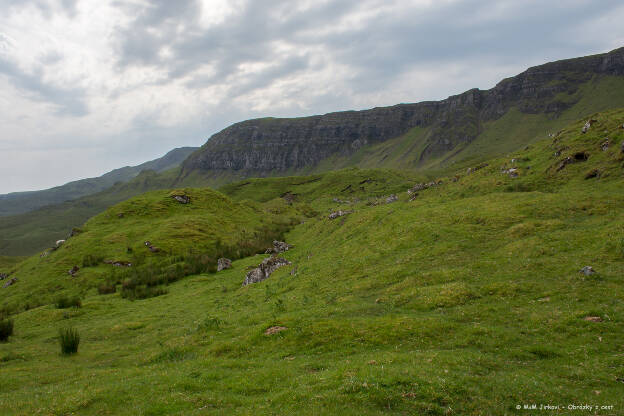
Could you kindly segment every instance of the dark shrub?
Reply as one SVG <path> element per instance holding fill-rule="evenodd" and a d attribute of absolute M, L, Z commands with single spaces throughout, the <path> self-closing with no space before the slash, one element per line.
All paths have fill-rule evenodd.
<path fill-rule="evenodd" d="M 121 293 L 121 297 L 131 300 L 136 300 L 145 299 L 162 295 L 163 295 L 169 292 L 167 290 L 159 287 L 144 286 L 140 285 L 129 288 L 122 287 Z"/>
<path fill-rule="evenodd" d="M 61 294 L 56 300 L 55 304 L 57 309 L 63 309 L 73 307 L 79 308 L 82 306 L 81 301 L 81 299 L 77 296 L 72 297 L 70 298 L 66 296 L 62 295 Z"/>
<path fill-rule="evenodd" d="M 0 321 L 0 342 L 4 342 L 8 341 L 9 336 L 13 335 L 14 323 L 12 319 L 4 319 Z"/>
<path fill-rule="evenodd" d="M 98 286 L 98 294 L 102 295 L 115 293 L 116 291 L 116 287 L 115 283 L 103 283 Z"/>
<path fill-rule="evenodd" d="M 77 330 L 73 328 L 68 328 L 64 329 L 59 329 L 59 341 L 61 348 L 61 352 L 65 355 L 69 355 L 77 353 L 80 340 L 79 334 Z"/>
<path fill-rule="evenodd" d="M 91 267 L 96 266 L 100 263 L 101 263 L 103 259 L 101 257 L 97 257 L 89 254 L 84 256 L 82 262 L 82 267 Z"/>

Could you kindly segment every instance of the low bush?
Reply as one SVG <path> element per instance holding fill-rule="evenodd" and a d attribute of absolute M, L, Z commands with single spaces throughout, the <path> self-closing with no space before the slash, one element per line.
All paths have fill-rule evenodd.
<path fill-rule="evenodd" d="M 82 262 L 82 267 L 91 267 L 96 266 L 102 262 L 104 258 L 88 254 L 83 257 Z"/>
<path fill-rule="evenodd" d="M 12 319 L 4 319 L 0 321 L 0 342 L 4 342 L 8 341 L 9 336 L 13 335 L 14 325 L 14 323 Z"/>
<path fill-rule="evenodd" d="M 59 329 L 59 341 L 61 348 L 61 353 L 65 355 L 69 355 L 77 353 L 80 340 L 79 332 L 74 328 L 67 328 L 65 329 Z"/>
<path fill-rule="evenodd" d="M 82 306 L 81 301 L 81 300 L 78 296 L 70 297 L 72 298 L 62 295 L 57 298 L 55 302 L 56 308 L 60 309 L 64 309 L 72 307 L 80 308 Z"/>
<path fill-rule="evenodd" d="M 169 293 L 166 289 L 160 287 L 156 287 L 140 285 L 132 285 L 130 286 L 123 286 L 120 294 L 122 298 L 130 300 L 137 300 L 150 298 L 159 296 Z"/>
<path fill-rule="evenodd" d="M 114 283 L 103 283 L 98 286 L 98 294 L 102 295 L 115 293 L 116 291 L 116 284 Z"/>

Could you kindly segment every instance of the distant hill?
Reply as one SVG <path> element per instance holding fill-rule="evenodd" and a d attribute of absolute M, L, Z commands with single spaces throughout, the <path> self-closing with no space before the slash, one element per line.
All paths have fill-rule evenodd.
<path fill-rule="evenodd" d="M 89 178 L 70 182 L 64 185 L 38 191 L 18 192 L 0 195 L 0 216 L 14 215 L 31 211 L 44 206 L 61 203 L 88 195 L 94 194 L 110 187 L 118 182 L 126 182 L 137 176 L 143 170 L 153 170 L 157 172 L 162 172 L 176 167 L 194 151 L 198 149 L 194 147 L 180 147 L 172 150 L 162 157 L 136 166 L 128 166 L 117 169 L 95 178 Z"/>
<path fill-rule="evenodd" d="M 419 170 L 443 169 L 449 166 L 495 156 L 521 148 L 531 141 L 555 132 L 567 124 L 590 113 L 624 106 L 624 47 L 608 53 L 554 62 L 530 68 L 519 75 L 503 80 L 490 90 L 472 89 L 444 100 L 405 104 L 360 111 L 349 111 L 297 118 L 268 118 L 249 120 L 235 124 L 214 135 L 182 164 L 181 180 L 194 177 L 202 178 L 212 184 L 222 184 L 236 179 L 319 172 L 351 166 Z"/>

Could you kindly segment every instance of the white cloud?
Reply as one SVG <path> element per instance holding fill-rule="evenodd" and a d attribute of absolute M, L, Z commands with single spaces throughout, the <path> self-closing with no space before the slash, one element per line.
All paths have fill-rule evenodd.
<path fill-rule="evenodd" d="M 590 0 L 544 2 L 499 0 L 393 0 L 274 0 L 262 2 L 239 0 L 76 0 L 0 0 L 0 112 L 1 136 L 0 192 L 41 188 L 84 177 L 95 176 L 125 164 L 136 164 L 160 155 L 177 146 L 202 144 L 207 137 L 236 120 L 264 116 L 295 116 L 443 98 L 473 87 L 488 88 L 504 77 L 511 76 L 530 66 L 551 60 L 606 51 L 624 43 L 624 9 L 616 0 L 605 0 L 599 8 Z"/>

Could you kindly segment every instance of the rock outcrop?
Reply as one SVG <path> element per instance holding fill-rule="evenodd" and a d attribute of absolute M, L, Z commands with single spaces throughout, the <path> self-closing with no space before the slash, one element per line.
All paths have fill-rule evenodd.
<path fill-rule="evenodd" d="M 329 214 L 328 218 L 331 220 L 344 216 L 348 215 L 352 213 L 352 211 L 349 211 L 339 210 Z"/>
<path fill-rule="evenodd" d="M 182 204 L 186 204 L 190 203 L 190 197 L 186 195 L 172 195 L 172 198 L 176 200 L 178 202 Z"/>
<path fill-rule="evenodd" d="M 268 118 L 249 120 L 237 123 L 212 136 L 205 145 L 191 155 L 182 165 L 181 179 L 194 171 L 216 176 L 225 171 L 233 171 L 238 177 L 276 175 L 311 167 L 331 156 L 349 156 L 365 145 L 379 143 L 403 135 L 416 126 L 430 128 L 418 158 L 422 161 L 441 156 L 473 141 L 481 131 L 483 123 L 497 119 L 513 107 L 526 114 L 547 114 L 552 118 L 576 103 L 572 99 L 560 100 L 561 95 L 571 96 L 584 83 L 599 75 L 624 75 L 624 47 L 605 54 L 558 61 L 530 68 L 517 76 L 503 80 L 490 90 L 473 89 L 440 101 L 432 101 L 355 111 L 340 112 L 314 116 L 286 119 Z"/>
<path fill-rule="evenodd" d="M 265 251 L 265 254 L 273 254 L 271 253 L 277 254 L 285 252 L 294 247 L 295 246 L 293 246 L 281 241 L 274 240 L 273 243 L 273 247 L 269 248 Z"/>
<path fill-rule="evenodd" d="M 588 276 L 592 275 L 596 273 L 594 269 L 590 266 L 584 266 L 579 272 L 587 276 Z"/>
<path fill-rule="evenodd" d="M 217 262 L 217 271 L 220 271 L 231 268 L 232 266 L 232 262 L 230 259 L 226 258 L 219 258 Z"/>
<path fill-rule="evenodd" d="M 254 283 L 260 282 L 269 278 L 272 273 L 279 268 L 283 266 L 291 264 L 288 260 L 280 257 L 273 256 L 266 259 L 255 268 L 248 272 L 243 283 L 243 286 Z"/>
<path fill-rule="evenodd" d="M 14 277 L 8 280 L 4 283 L 2 287 L 5 288 L 6 288 L 13 285 L 17 283 L 18 279 Z"/>

